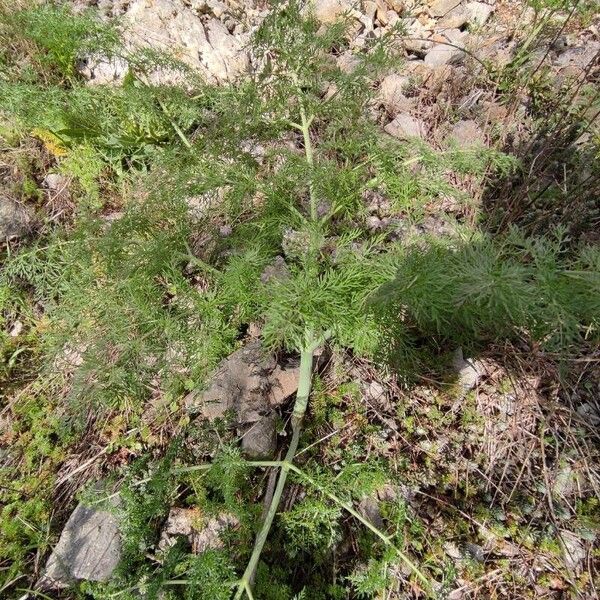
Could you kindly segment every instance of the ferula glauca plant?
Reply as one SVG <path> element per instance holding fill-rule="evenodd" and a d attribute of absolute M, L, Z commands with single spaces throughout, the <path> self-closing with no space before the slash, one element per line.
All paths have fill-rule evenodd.
<path fill-rule="evenodd" d="M 292 195 L 287 199 L 290 220 L 279 243 L 286 257 L 286 274 L 271 280 L 264 288 L 264 335 L 267 345 L 283 345 L 300 353 L 299 383 L 291 420 L 292 434 L 273 496 L 247 566 L 238 585 L 235 597 L 252 596 L 251 587 L 260 556 L 276 514 L 290 469 L 299 472 L 292 464 L 297 451 L 302 423 L 311 391 L 315 351 L 327 340 L 364 350 L 375 341 L 369 339 L 369 317 L 365 310 L 365 299 L 390 276 L 392 262 L 386 254 L 379 254 L 370 236 L 352 224 L 352 219 L 360 219 L 360 207 L 357 202 L 368 175 L 369 146 L 377 142 L 365 113 L 372 79 L 386 62 L 386 39 L 379 41 L 365 53 L 364 60 L 345 73 L 332 60 L 328 52 L 338 44 L 343 44 L 344 24 L 322 32 L 311 16 L 302 14 L 298 3 L 292 2 L 267 18 L 255 37 L 255 51 L 263 67 L 257 78 L 259 96 L 273 106 L 274 119 L 291 133 L 300 133 L 303 158 L 289 157 L 296 172 Z M 335 178 L 351 177 L 354 171 L 354 189 L 349 190 L 353 202 L 348 205 L 339 193 Z M 427 586 L 429 580 L 398 550 L 399 555 Z M 350 164 L 347 145 L 362 158 L 363 164 Z M 392 545 L 388 538 L 367 522 L 383 541 Z M 349 505 L 341 504 L 365 522 Z"/>
<path fill-rule="evenodd" d="M 181 419 L 184 437 L 192 438 L 203 426 L 180 414 L 186 393 L 204 385 L 219 362 L 235 349 L 249 324 L 258 323 L 264 347 L 300 355 L 300 375 L 286 454 L 282 461 L 246 461 L 228 444 L 211 465 L 203 462 L 215 449 L 192 456 L 168 453 L 154 473 L 130 468 L 139 479 L 120 490 L 126 513 L 122 573 L 104 587 L 88 583 L 85 592 L 97 598 L 139 596 L 209 600 L 258 595 L 270 598 L 291 598 L 293 569 L 280 574 L 281 594 L 265 593 L 265 554 L 295 545 L 289 559 L 323 546 L 328 551 L 339 538 L 339 513 L 346 510 L 368 535 L 365 570 L 353 559 L 335 583 L 336 596 L 320 581 L 312 598 L 368 596 L 389 576 L 386 564 L 404 562 L 417 594 L 430 592 L 435 570 L 411 561 L 410 535 L 401 535 L 408 517 L 404 504 L 387 509 L 385 533 L 354 508 L 353 501 L 373 492 L 382 470 L 354 455 L 335 477 L 309 463 L 301 469 L 296 458 L 313 397 L 312 419 L 343 420 L 332 396 L 315 391 L 315 355 L 326 342 L 367 358 L 398 351 L 414 367 L 428 344 L 449 347 L 527 333 L 552 350 L 598 337 L 598 250 L 568 248 L 562 238 L 537 242 L 513 232 L 503 240 L 475 230 L 437 240 L 421 236 L 415 246 L 399 230 L 422 217 L 425 207 L 450 194 L 460 203 L 466 195 L 452 186 L 446 172 L 471 176 L 483 185 L 493 171 L 511 172 L 516 161 L 495 150 L 450 148 L 440 153 L 424 141 L 403 141 L 384 135 L 378 122 L 377 80 L 399 69 L 395 30 L 369 41 L 358 51 L 350 50 L 347 34 L 351 21 L 324 28 L 295 0 L 274 7 L 252 38 L 252 52 L 257 70 L 233 86 L 211 87 L 189 78 L 190 89 L 148 85 L 144 72 L 153 65 L 120 49 L 117 38 L 89 17 L 70 17 L 64 9 L 31 10 L 5 20 L 1 32 L 14 48 L 29 52 L 28 60 L 14 60 L 9 52 L 0 54 L 2 109 L 23 137 L 33 135 L 52 149 L 62 172 L 75 180 L 73 210 L 68 229 L 51 226 L 9 258 L 0 275 L 0 307 L 11 323 L 16 315 L 40 338 L 34 352 L 14 350 L 15 340 L 6 334 L 5 351 L 21 369 L 30 353 L 49 368 L 29 371 L 27 418 L 38 426 L 25 463 L 52 470 L 86 427 L 100 429 L 102 447 L 153 456 L 162 451 L 143 419 L 156 395 Z M 192 555 L 177 547 L 147 558 L 182 481 L 193 490 L 183 501 L 209 515 L 225 508 L 240 516 L 234 547 Z M 19 578 L 29 547 L 41 548 L 50 507 L 37 497 L 25 504 L 34 467 L 14 487 L 11 470 L 4 480 L 15 489 L 3 518 L 12 523 L 3 550 L 14 566 L 8 579 Z M 130 71 L 120 86 L 86 86 L 78 76 L 73 61 L 89 48 L 130 58 Z M 267 509 L 257 528 L 256 493 L 239 484 L 252 466 L 279 469 Z M 275 523 L 288 476 L 307 486 L 307 501 Z M 368 213 L 373 202 L 387 203 L 387 214 L 403 221 L 400 227 L 371 226 Z M 50 465 L 46 447 L 62 440 Z M 27 320 L 21 306 L 34 291 Z M 71 44 L 61 45 L 63 31 L 72 31 Z M 70 356 L 76 364 L 55 374 Z M 45 35 L 54 22 L 61 36 Z M 11 364 L 1 378 L 15 377 Z M 354 397 L 351 387 L 337 396 Z M 206 478 L 188 484 L 199 472 Z M 91 425 L 78 417 L 93 415 Z M 416 519 L 410 533 L 419 534 Z"/>

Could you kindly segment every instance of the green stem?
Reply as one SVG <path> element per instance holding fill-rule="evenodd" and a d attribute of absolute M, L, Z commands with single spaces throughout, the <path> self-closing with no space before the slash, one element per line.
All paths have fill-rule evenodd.
<path fill-rule="evenodd" d="M 298 388 L 292 420 L 292 438 L 285 457 L 280 469 L 280 473 L 272 499 L 261 529 L 257 536 L 252 554 L 234 596 L 235 600 L 239 600 L 245 592 L 251 598 L 251 588 L 256 568 L 276 514 L 290 469 L 297 450 L 299 439 L 302 419 L 306 410 L 312 382 L 312 373 L 313 357 L 315 349 L 312 336 L 310 336 L 308 342 L 308 348 L 301 352 L 300 371 Z"/>

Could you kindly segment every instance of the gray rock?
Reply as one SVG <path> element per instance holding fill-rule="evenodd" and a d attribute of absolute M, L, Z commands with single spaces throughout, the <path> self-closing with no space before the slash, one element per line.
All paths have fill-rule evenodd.
<path fill-rule="evenodd" d="M 28 207 L 5 196 L 0 195 L 0 243 L 8 240 L 22 237 L 30 233 L 33 228 L 35 221 L 33 211 Z"/>
<path fill-rule="evenodd" d="M 45 587 L 58 588 L 68 586 L 77 581 L 84 580 L 104 582 L 110 579 L 121 558 L 121 541 L 117 518 L 110 512 L 80 505 L 72 513 L 63 530 L 59 540 L 48 560 L 41 584 Z"/>
<path fill-rule="evenodd" d="M 566 530 L 562 530 L 560 533 L 560 538 L 563 546 L 565 563 L 570 570 L 577 570 L 586 558 L 587 554 L 584 542 L 581 537 L 570 531 Z"/>
<path fill-rule="evenodd" d="M 483 131 L 475 121 L 471 120 L 462 120 L 454 125 L 448 137 L 449 141 L 464 149 L 469 149 L 475 147 L 481 147 L 485 146 L 485 136 Z"/>
<path fill-rule="evenodd" d="M 295 365 L 279 365 L 272 356 L 262 350 L 259 340 L 255 340 L 234 353 L 222 362 L 206 390 L 188 394 L 185 401 L 189 411 L 209 420 L 225 417 L 228 413 L 232 416 L 234 424 L 242 436 L 242 447 L 248 455 L 256 457 L 270 456 L 274 452 L 276 444 L 276 421 L 274 409 L 296 392 L 298 386 L 299 368 Z"/>
<path fill-rule="evenodd" d="M 376 527 L 380 529 L 384 528 L 384 522 L 379 507 L 379 503 L 375 497 L 371 496 L 364 496 L 359 503 L 357 507 L 360 514 Z"/>
<path fill-rule="evenodd" d="M 556 65 L 562 68 L 569 67 L 578 70 L 584 70 L 590 65 L 600 51 L 600 42 L 594 41 L 589 41 L 583 46 L 569 49 L 559 55 L 556 61 Z"/>
<path fill-rule="evenodd" d="M 395 119 L 384 128 L 385 132 L 394 137 L 399 139 L 422 138 L 424 137 L 425 125 L 421 120 L 407 113 L 401 113 L 395 117 Z"/>
<path fill-rule="evenodd" d="M 459 385 L 465 393 L 471 390 L 477 386 L 481 378 L 485 375 L 486 371 L 484 365 L 479 361 L 467 359 L 464 359 L 462 349 L 458 348 L 454 356 L 453 364 L 458 376 L 458 383 Z"/>
<path fill-rule="evenodd" d="M 592 425 L 596 426 L 600 424 L 600 408 L 589 403 L 584 403 L 577 408 L 577 414 L 583 419 Z"/>
<path fill-rule="evenodd" d="M 257 422 L 253 423 L 247 431 L 243 434 L 242 441 L 242 449 L 245 455 L 254 459 L 266 459 L 272 457 L 275 453 L 277 446 L 277 441 L 276 426 L 277 420 L 274 414 L 261 417 Z"/>
<path fill-rule="evenodd" d="M 465 552 L 467 556 L 478 562 L 482 563 L 485 562 L 485 552 L 483 547 L 478 544 L 470 542 L 465 542 L 464 547 Z"/>

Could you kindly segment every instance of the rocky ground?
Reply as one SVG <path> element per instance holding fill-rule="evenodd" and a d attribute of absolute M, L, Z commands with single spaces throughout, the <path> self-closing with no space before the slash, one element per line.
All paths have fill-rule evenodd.
<path fill-rule="evenodd" d="M 533 360 L 527 348 L 493 348 L 474 359 L 453 348 L 454 360 L 410 386 L 349 353 L 324 351 L 317 364 L 322 384 L 315 401 L 313 433 L 316 460 L 341 473 L 346 464 L 374 458 L 394 464 L 396 477 L 359 502 L 359 512 L 375 523 L 382 523 L 385 503 L 400 497 L 406 508 L 405 535 L 411 547 L 440 569 L 440 577 L 453 583 L 438 593 L 449 600 L 472 598 L 596 598 L 598 581 L 598 426 L 599 422 L 597 351 L 580 364 L 579 377 L 589 388 L 584 392 L 573 379 L 563 386 L 557 365 L 541 352 Z M 442 153 L 459 148 L 497 148 L 520 153 L 526 163 L 533 154 L 522 151 L 537 139 L 536 98 L 529 88 L 518 88 L 512 102 L 500 101 L 490 74 L 509 68 L 524 45 L 522 31 L 534 29 L 539 16 L 534 6 L 511 0 L 472 2 L 461 0 L 315 0 L 314 11 L 321 24 L 331 24 L 344 15 L 352 20 L 349 49 L 330 58 L 346 70 L 355 68 L 355 55 L 369 40 L 399 30 L 394 42 L 399 64 L 378 82 L 370 112 L 384 134 L 400 140 L 423 142 Z M 204 389 L 189 392 L 174 409 L 157 396 L 141 419 L 157 441 L 150 452 L 160 456 L 170 436 L 184 432 L 182 444 L 199 457 L 210 456 L 215 439 L 238 440 L 246 458 L 276 460 L 287 443 L 282 423 L 298 383 L 298 356 L 265 354 L 259 343 L 260 329 L 251 326 L 240 339 L 240 348 L 222 361 Z M 239 82 L 253 75 L 258 60 L 248 48 L 250 37 L 271 9 L 262 0 L 73 0 L 73 11 L 97 10 L 104 19 L 115 19 L 129 47 L 172 52 L 195 76 L 216 86 Z M 37 555 L 35 591 L 22 590 L 20 598 L 59 594 L 72 581 L 108 581 L 117 567 L 122 547 L 117 516 L 121 495 L 109 478 L 142 453 L 138 447 L 115 449 L 109 444 L 77 449 L 63 465 L 57 486 L 62 507 L 73 507 L 74 493 L 94 481 L 106 482 L 111 506 L 78 505 L 67 519 L 50 555 Z M 422 203 L 420 221 L 410 221 L 376 193 L 367 198 L 370 230 L 394 232 L 398 239 L 432 233 L 442 236 L 485 219 L 486 193 L 475 180 L 448 169 L 442 175 L 459 190 Z M 597 16 L 592 8 L 580 18 L 554 27 L 523 56 L 521 67 L 544 70 L 539 94 L 549 93 L 564 81 L 598 81 L 600 45 Z M 179 497 L 169 509 L 156 546 L 163 551 L 183 536 L 196 554 L 227 546 L 225 533 L 240 526 L 236 516 L 225 511 L 207 518 Z M 14 241 L 35 234 L 42 226 L 33 208 L 6 196 L 0 191 L 0 239 Z M 128 71 L 127 61 L 94 54 L 82 56 L 77 67 L 89 85 L 122 84 Z M 579 222 L 574 204 L 563 213 L 542 214 L 530 225 L 530 211 L 521 217 L 526 228 L 544 220 L 572 223 L 574 236 L 597 240 L 597 222 L 588 215 Z M 59 215 L 69 203 L 68 180 L 49 173 L 41 187 Z M 186 85 L 186 75 L 166 64 L 146 73 L 148 83 Z M 423 597 L 399 585 L 407 575 L 399 570 L 386 592 L 359 597 L 396 598 Z M 61 369 L 77 369 L 84 348 L 66 348 Z M 537 181 L 512 182 L 515 187 L 542 186 L 555 167 L 551 156 Z M 283 502 L 288 512 L 304 491 L 295 482 Z M 203 196 L 189 199 L 190 210 L 201 213 L 212 200 Z M 120 206 L 103 214 L 107 221 L 120 218 Z M 267 473 L 258 488 L 268 493 L 273 484 Z M 587 136 L 598 136 L 599 121 L 594 117 Z M 276 277 L 281 265 L 273 264 L 262 278 Z M 19 321 L 10 324 L 10 336 L 20 336 Z M 252 146 L 252 155 L 261 159 L 266 149 Z M 2 447 L 12 442 L 7 428 Z M 219 231 L 226 238 L 228 224 Z"/>

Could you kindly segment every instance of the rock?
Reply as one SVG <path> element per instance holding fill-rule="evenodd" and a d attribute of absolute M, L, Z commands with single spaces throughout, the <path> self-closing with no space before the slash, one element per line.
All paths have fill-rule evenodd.
<path fill-rule="evenodd" d="M 462 149 L 468 149 L 476 147 L 481 147 L 485 146 L 485 136 L 483 131 L 475 121 L 471 120 L 462 120 L 454 125 L 448 137 L 448 140 Z"/>
<path fill-rule="evenodd" d="M 349 74 L 353 72 L 361 63 L 360 59 L 354 53 L 350 51 L 346 51 L 336 58 L 336 63 L 339 69 L 343 72 Z"/>
<path fill-rule="evenodd" d="M 382 399 L 386 395 L 385 389 L 383 385 L 377 381 L 373 380 L 369 384 L 366 390 L 367 396 L 372 400 L 377 401 Z"/>
<path fill-rule="evenodd" d="M 453 365 L 458 375 L 458 383 L 459 385 L 465 393 L 476 387 L 482 377 L 486 372 L 483 364 L 479 361 L 464 359 L 462 349 L 458 348 L 454 356 Z"/>
<path fill-rule="evenodd" d="M 462 554 L 460 550 L 456 544 L 452 542 L 446 542 L 443 544 L 443 548 L 446 554 L 451 558 L 455 560 L 460 560 L 463 558 Z"/>
<path fill-rule="evenodd" d="M 372 496 L 364 496 L 358 504 L 357 508 L 359 513 L 379 529 L 384 528 L 384 522 L 379 507 L 377 499 Z"/>
<path fill-rule="evenodd" d="M 59 588 L 68 586 L 79 580 L 104 582 L 110 579 L 121 558 L 121 541 L 117 517 L 110 512 L 89 507 L 79 504 L 66 523 L 59 540 L 47 562 L 45 571 L 40 582 L 42 587 Z M 115 500 L 112 505 L 117 506 L 119 501 Z"/>
<path fill-rule="evenodd" d="M 278 364 L 269 377 L 270 382 L 269 391 L 269 401 L 272 406 L 280 406 L 287 398 L 296 393 L 298 387 L 299 367 L 282 368 Z"/>
<path fill-rule="evenodd" d="M 484 25 L 494 11 L 494 7 L 489 4 L 482 2 L 468 2 L 465 7 L 465 10 L 468 16 L 469 23 L 479 26 Z"/>
<path fill-rule="evenodd" d="M 462 47 L 466 46 L 469 37 L 468 33 L 457 28 L 450 28 L 443 31 L 443 36 L 451 43 Z"/>
<path fill-rule="evenodd" d="M 571 48 L 560 54 L 557 59 L 555 64 L 559 67 L 564 68 L 570 68 L 574 70 L 581 71 L 585 70 L 592 62 L 600 51 L 600 42 L 594 41 L 587 41 L 585 45 L 581 47 Z"/>
<path fill-rule="evenodd" d="M 249 58 L 244 46 L 244 39 L 230 34 L 226 26 L 219 19 L 211 18 L 205 23 L 181 0 L 132 0 L 122 18 L 126 48 L 148 48 L 158 51 L 166 51 L 197 72 L 209 83 L 216 84 L 234 81 L 249 69 Z M 121 80 L 127 71 L 127 65 L 122 60 L 105 58 L 93 55 L 86 58 L 82 74 L 95 83 L 105 83 Z M 185 82 L 185 75 L 178 70 L 162 67 L 148 74 L 150 82 L 156 84 L 179 84 Z"/>
<path fill-rule="evenodd" d="M 504 105 L 497 102 L 493 100 L 487 100 L 482 103 L 483 113 L 489 121 L 493 123 L 498 122 L 503 122 L 507 118 L 508 114 L 508 108 Z"/>
<path fill-rule="evenodd" d="M 77 71 L 87 80 L 90 85 L 109 85 L 121 82 L 126 75 L 129 69 L 129 64 L 124 58 L 118 57 L 107 57 L 97 54 L 93 54 L 81 59 L 77 63 Z"/>
<path fill-rule="evenodd" d="M 243 434 L 242 441 L 242 449 L 245 455 L 253 459 L 268 459 L 274 455 L 277 447 L 276 419 L 275 415 L 271 414 L 263 417 L 251 425 L 249 429 Z"/>
<path fill-rule="evenodd" d="M 222 361 L 208 388 L 198 396 L 194 393 L 187 396 L 186 403 L 189 410 L 200 413 L 202 417 L 211 420 L 224 417 L 228 411 L 235 411 L 238 423 L 256 422 L 266 408 L 267 376 L 275 367 L 275 360 L 263 353 L 259 342 L 252 342 Z"/>
<path fill-rule="evenodd" d="M 192 552 L 199 554 L 210 549 L 218 549 L 224 546 L 221 536 L 227 529 L 239 526 L 239 521 L 234 515 L 227 513 L 221 513 L 215 517 L 204 519 L 199 510 L 173 507 L 170 511 L 158 544 L 160 549 L 165 550 L 176 543 L 178 535 L 185 537 L 192 546 Z"/>
<path fill-rule="evenodd" d="M 455 46 L 460 46 L 460 44 L 453 40 L 449 39 L 451 45 L 443 43 L 439 43 L 432 46 L 425 56 L 424 63 L 432 67 L 450 64 L 459 64 L 463 59 L 466 53 L 461 48 Z M 449 30 L 449 32 L 445 32 L 446 37 L 451 32 L 456 30 Z"/>
<path fill-rule="evenodd" d="M 399 15 L 401 15 L 404 11 L 406 7 L 405 4 L 404 0 L 388 0 L 387 3 L 393 11 L 394 11 Z"/>
<path fill-rule="evenodd" d="M 464 547 L 465 553 L 471 558 L 476 561 L 481 563 L 485 562 L 485 552 L 483 547 L 478 544 L 470 542 L 465 542 Z"/>
<path fill-rule="evenodd" d="M 469 20 L 469 15 L 464 6 L 459 5 L 448 12 L 438 23 L 438 28 L 460 28 L 464 26 Z"/>
<path fill-rule="evenodd" d="M 296 364 L 279 365 L 272 356 L 267 354 L 262 350 L 259 340 L 254 340 L 222 361 L 208 388 L 202 392 L 191 392 L 184 400 L 189 411 L 209 420 L 226 417 L 230 413 L 234 424 L 242 437 L 242 447 L 248 455 L 265 457 L 273 454 L 276 444 L 276 421 L 274 409 L 296 392 L 298 386 L 299 368 Z"/>
<path fill-rule="evenodd" d="M 401 113 L 395 117 L 395 119 L 384 128 L 385 132 L 394 137 L 399 139 L 422 138 L 424 137 L 425 125 L 420 119 L 414 117 L 407 113 Z"/>
<path fill-rule="evenodd" d="M 576 412 L 579 416 L 590 424 L 595 426 L 600 425 L 600 409 L 590 403 L 584 403 L 578 407 Z"/>
<path fill-rule="evenodd" d="M 406 51 L 415 53 L 421 55 L 424 49 L 429 49 L 433 44 L 427 39 L 431 37 L 431 31 L 426 27 L 417 19 L 411 19 L 406 24 L 406 29 L 407 35 L 402 40 L 402 44 Z"/>
<path fill-rule="evenodd" d="M 261 274 L 260 279 L 263 284 L 265 284 L 271 281 L 289 279 L 290 273 L 284 257 L 277 255 L 271 265 L 267 265 Z"/>
<path fill-rule="evenodd" d="M 351 0 L 312 0 L 311 4 L 314 14 L 318 21 L 324 24 L 331 24 L 335 22 L 346 13 L 351 12 L 353 7 Z"/>
<path fill-rule="evenodd" d="M 9 332 L 9 336 L 14 338 L 19 336 L 22 332 L 24 328 L 23 324 L 20 320 L 16 320 L 11 328 Z"/>
<path fill-rule="evenodd" d="M 53 192 L 59 192 L 67 188 L 70 180 L 67 176 L 57 173 L 48 173 L 42 182 L 42 185 L 49 190 Z"/>
<path fill-rule="evenodd" d="M 383 79 L 380 85 L 379 92 L 379 97 L 386 110 L 393 114 L 412 108 L 413 101 L 405 96 L 403 92 L 410 86 L 410 80 L 408 77 L 395 74 L 390 74 Z"/>
<path fill-rule="evenodd" d="M 368 19 L 372 21 L 375 19 L 378 7 L 376 2 L 373 0 L 364 0 L 363 5 L 363 10 Z"/>
<path fill-rule="evenodd" d="M 229 186 L 222 186 L 212 190 L 211 190 L 197 196 L 189 197 L 185 199 L 185 203 L 187 204 L 189 217 L 194 220 L 202 220 L 209 216 L 211 211 L 221 205 L 226 195 L 229 190 Z"/>
<path fill-rule="evenodd" d="M 563 546 L 565 563 L 570 570 L 577 570 L 586 558 L 587 556 L 587 552 L 583 540 L 573 532 L 565 530 L 560 531 L 560 537 Z"/>
<path fill-rule="evenodd" d="M 435 0 L 430 3 L 429 11 L 433 17 L 442 17 L 449 13 L 454 8 L 461 4 L 462 0 Z"/>
<path fill-rule="evenodd" d="M 30 208 L 3 195 L 0 195 L 0 243 L 4 242 L 7 240 L 19 238 L 24 236 L 31 232 L 34 226 L 35 220 L 33 212 Z"/>
<path fill-rule="evenodd" d="M 220 513 L 217 517 L 211 518 L 207 521 L 199 532 L 193 536 L 192 547 L 194 553 L 202 553 L 209 549 L 218 549 L 223 547 L 221 536 L 227 529 L 239 526 L 239 521 L 234 515 L 226 513 Z"/>

